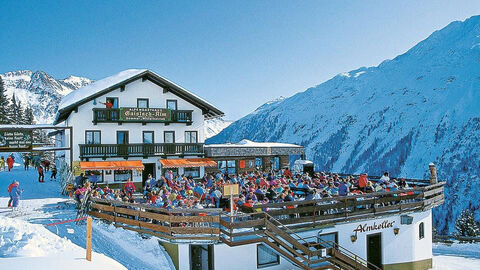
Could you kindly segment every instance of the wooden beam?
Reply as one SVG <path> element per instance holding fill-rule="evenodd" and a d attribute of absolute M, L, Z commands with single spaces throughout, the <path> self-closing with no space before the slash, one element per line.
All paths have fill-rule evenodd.
<path fill-rule="evenodd" d="M 120 92 L 124 92 L 125 90 L 125 85 L 121 85 L 123 86 L 120 86 Z"/>

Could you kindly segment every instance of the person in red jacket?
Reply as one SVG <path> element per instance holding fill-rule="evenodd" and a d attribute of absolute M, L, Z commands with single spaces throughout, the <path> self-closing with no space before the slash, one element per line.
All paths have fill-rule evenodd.
<path fill-rule="evenodd" d="M 286 178 L 292 178 L 293 176 L 291 171 L 287 168 L 286 168 L 283 174 L 285 177 Z"/>
<path fill-rule="evenodd" d="M 38 175 L 39 173 L 38 181 L 40 182 L 44 182 L 44 173 L 43 168 L 40 164 L 40 166 L 38 166 Z"/>
<path fill-rule="evenodd" d="M 358 185 L 359 189 L 365 192 L 366 191 L 366 187 L 368 183 L 367 174 L 365 173 L 360 175 L 358 181 Z"/>
<path fill-rule="evenodd" d="M 10 155 L 7 159 L 6 161 L 8 166 L 8 171 L 12 171 L 10 170 L 14 167 L 13 166 L 14 161 L 12 156 Z"/>
<path fill-rule="evenodd" d="M 124 187 L 124 191 L 129 198 L 132 198 L 133 194 L 134 193 L 136 189 L 134 184 L 130 178 L 129 178 L 125 184 Z"/>
<path fill-rule="evenodd" d="M 11 207 L 12 201 L 13 200 L 11 194 L 11 192 L 12 188 L 16 185 L 15 181 L 16 183 L 15 179 L 8 187 L 8 192 L 10 196 L 10 198 L 8 202 L 8 207 Z"/>

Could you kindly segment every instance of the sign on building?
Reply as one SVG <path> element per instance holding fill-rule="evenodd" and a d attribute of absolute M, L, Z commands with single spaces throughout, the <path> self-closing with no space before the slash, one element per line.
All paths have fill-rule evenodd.
<path fill-rule="evenodd" d="M 0 129 L 0 150 L 6 151 L 25 150 L 32 150 L 32 130 L 26 130 Z"/>
<path fill-rule="evenodd" d="M 157 108 L 121 108 L 121 113 L 120 117 L 122 121 L 128 122 L 129 121 L 138 122 L 145 121 L 154 122 L 156 121 L 161 122 L 170 121 L 170 113 L 169 109 Z"/>

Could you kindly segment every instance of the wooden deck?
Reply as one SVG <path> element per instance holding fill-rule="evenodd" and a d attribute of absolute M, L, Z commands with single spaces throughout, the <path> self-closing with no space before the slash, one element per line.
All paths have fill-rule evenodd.
<path fill-rule="evenodd" d="M 89 214 L 113 223 L 117 226 L 143 233 L 152 234 L 168 242 L 187 241 L 193 242 L 202 241 L 225 242 L 232 245 L 236 244 L 236 240 L 244 240 L 250 238 L 265 237 L 264 231 L 266 226 L 266 214 L 293 230 L 313 228 L 326 225 L 332 225 L 339 222 L 346 222 L 414 211 L 425 211 L 443 203 L 444 198 L 443 191 L 444 182 L 433 185 L 402 191 L 394 191 L 351 196 L 329 198 L 317 200 L 276 203 L 256 205 L 251 208 L 252 213 L 238 212 L 232 217 L 221 209 L 175 209 L 169 210 L 141 204 L 133 204 L 116 201 L 92 198 Z"/>

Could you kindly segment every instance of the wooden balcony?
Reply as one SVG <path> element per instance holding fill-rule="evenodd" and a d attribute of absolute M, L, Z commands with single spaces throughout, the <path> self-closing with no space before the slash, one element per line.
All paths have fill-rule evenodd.
<path fill-rule="evenodd" d="M 103 159 L 115 157 L 122 157 L 126 159 L 130 157 L 139 157 L 162 156 L 185 156 L 190 155 L 203 156 L 203 144 L 199 143 L 166 143 L 144 144 L 140 143 L 138 144 L 127 144 L 123 145 L 113 144 L 80 144 L 80 157 L 82 160 L 90 158 L 103 158 Z"/>
<path fill-rule="evenodd" d="M 97 123 L 116 123 L 120 124 L 125 123 L 140 123 L 144 124 L 149 123 L 165 123 L 165 125 L 172 123 L 184 123 L 187 125 L 191 125 L 193 121 L 192 116 L 193 110 L 172 110 L 156 108 L 114 108 L 110 109 L 104 108 L 93 108 L 93 122 L 96 126 Z M 126 115 L 127 111 L 131 113 L 134 112 L 138 115 Z"/>

